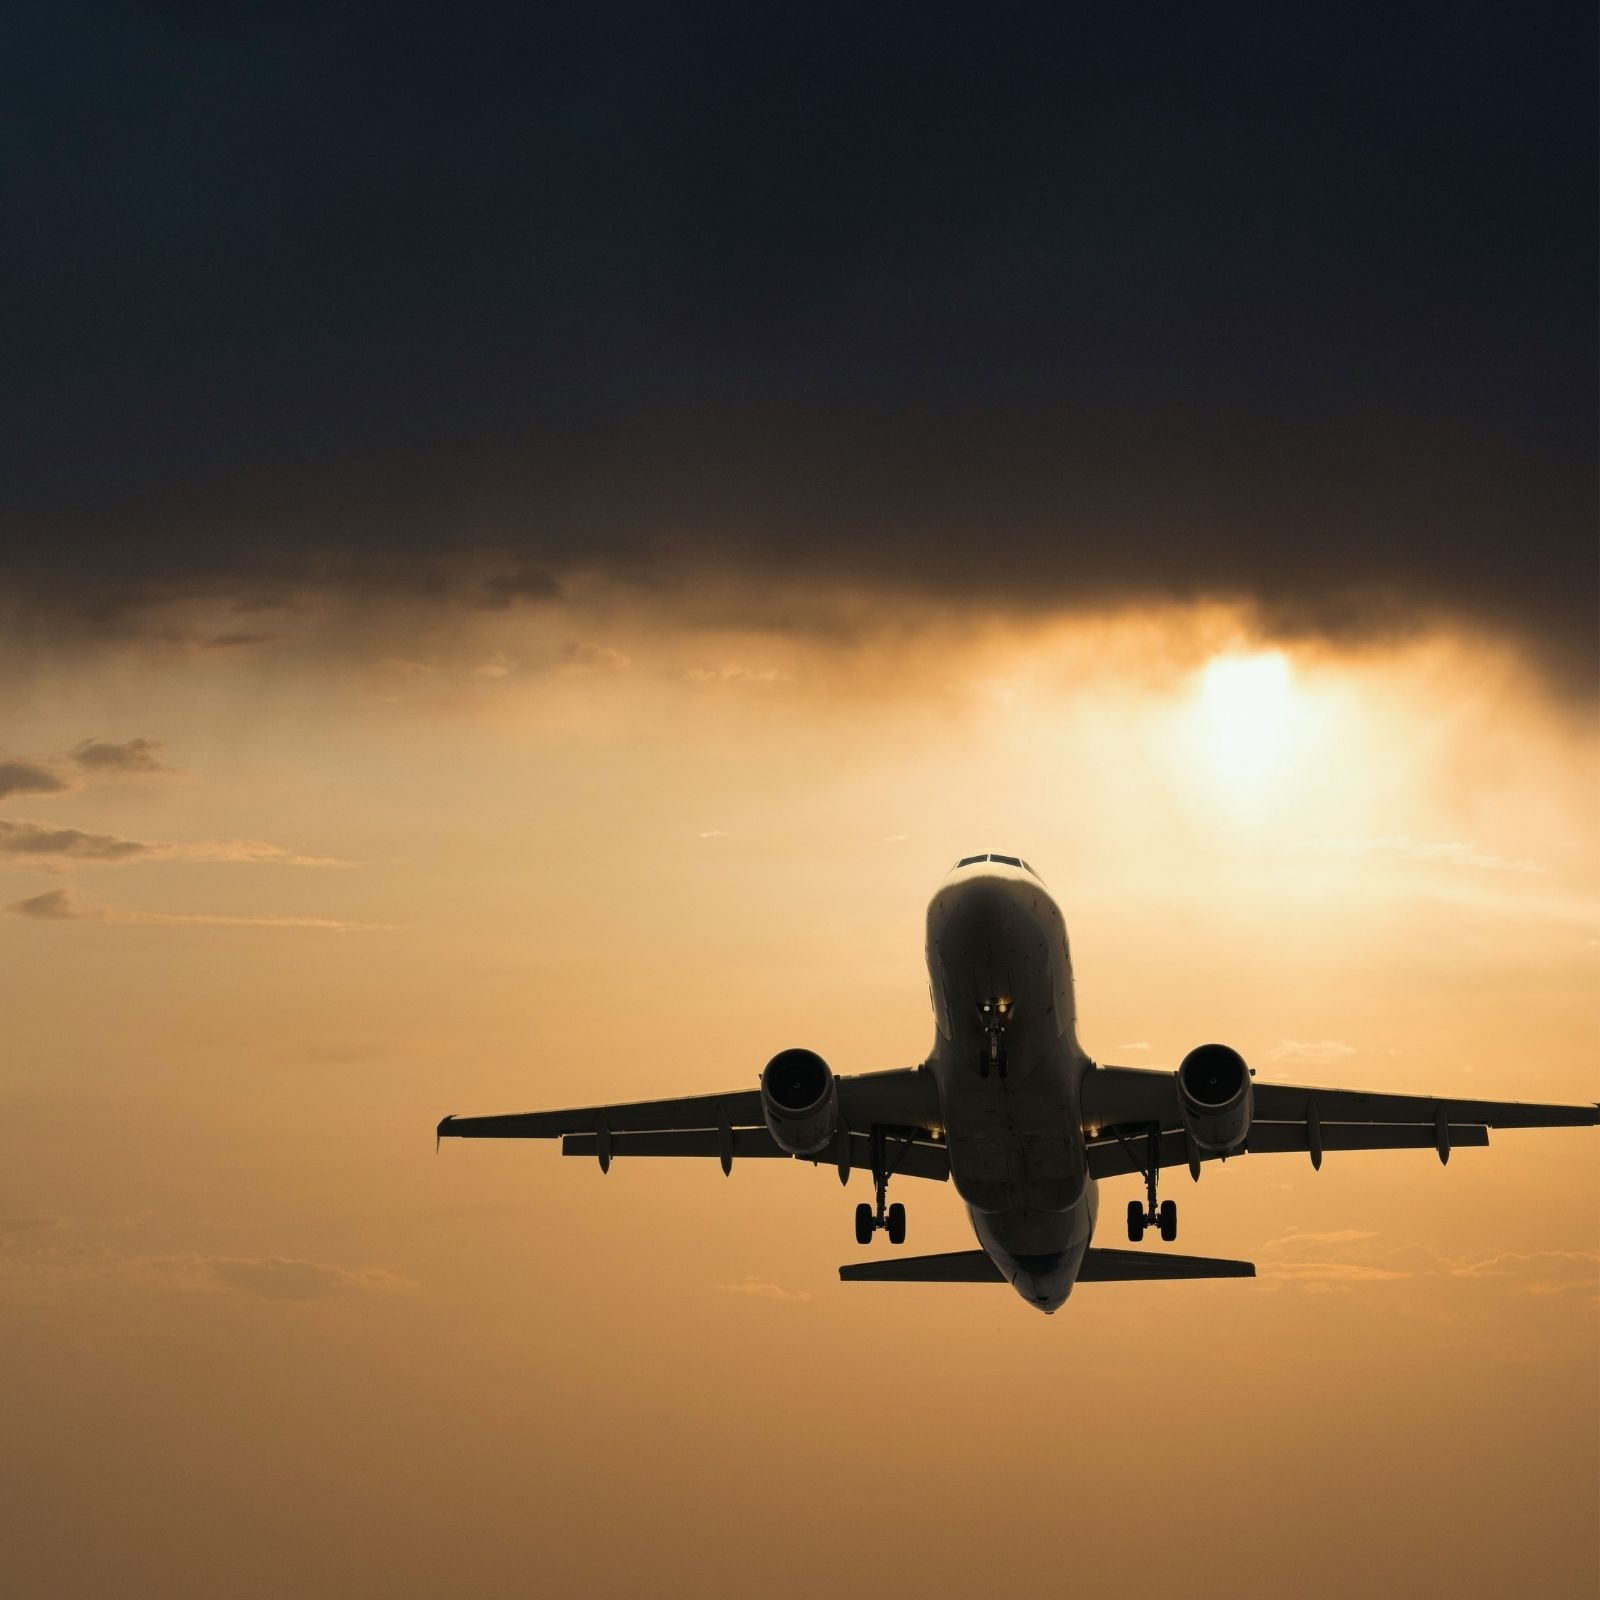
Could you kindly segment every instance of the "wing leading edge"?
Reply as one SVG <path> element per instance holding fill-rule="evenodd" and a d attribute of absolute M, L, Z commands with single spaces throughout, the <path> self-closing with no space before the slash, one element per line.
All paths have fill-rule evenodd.
<path fill-rule="evenodd" d="M 702 1157 L 722 1160 L 725 1172 L 734 1159 L 790 1158 L 767 1130 L 759 1089 L 669 1099 L 512 1114 L 467 1117 L 447 1116 L 437 1126 L 436 1137 L 561 1139 L 563 1155 L 596 1157 L 605 1169 L 615 1157 Z M 919 1067 L 837 1078 L 841 1123 L 840 1134 L 817 1155 L 794 1158 L 832 1166 L 871 1169 L 870 1128 L 888 1129 L 896 1135 L 890 1152 L 894 1173 L 943 1181 L 949 1177 L 949 1159 L 943 1140 L 937 1088 L 928 1070 Z"/>
<path fill-rule="evenodd" d="M 1576 1126 L 1600 1124 L 1600 1106 L 1493 1101 L 1390 1094 L 1256 1082 L 1252 1087 L 1254 1115 L 1244 1144 L 1226 1154 L 1307 1152 L 1318 1166 L 1325 1150 L 1432 1148 L 1446 1161 L 1452 1148 L 1487 1146 L 1489 1129 Z M 1085 1080 L 1083 1105 L 1091 1174 L 1098 1178 L 1144 1171 L 1151 1129 L 1158 1129 L 1158 1165 L 1168 1167 L 1226 1158 L 1221 1153 L 1197 1151 L 1187 1136 L 1178 1109 L 1175 1074 L 1156 1070 L 1110 1066 L 1094 1068 Z"/>

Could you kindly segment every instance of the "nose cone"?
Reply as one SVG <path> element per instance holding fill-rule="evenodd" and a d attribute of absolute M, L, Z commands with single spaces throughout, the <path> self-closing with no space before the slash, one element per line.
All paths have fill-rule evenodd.
<path fill-rule="evenodd" d="M 1036 942 L 1045 921 L 1044 910 L 1051 902 L 1040 884 L 1019 871 L 1002 867 L 954 874 L 940 887 L 929 907 L 929 933 L 950 960 L 978 949 L 991 954 L 995 948 Z"/>

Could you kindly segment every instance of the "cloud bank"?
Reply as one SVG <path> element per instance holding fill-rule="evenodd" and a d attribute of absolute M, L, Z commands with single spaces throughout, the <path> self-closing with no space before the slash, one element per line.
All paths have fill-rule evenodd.
<path fill-rule="evenodd" d="M 3 131 L 30 159 L 8 179 L 8 487 L 0 602 L 15 647 L 90 649 L 134 636 L 221 650 L 269 641 L 268 619 L 314 594 L 351 610 L 479 615 L 558 606 L 590 574 L 632 587 L 659 607 L 812 628 L 842 594 L 876 616 L 926 605 L 1023 613 L 1222 600 L 1252 607 L 1265 630 L 1351 641 L 1449 623 L 1498 630 L 1565 683 L 1592 693 L 1597 649 L 1593 19 L 1466 28 L 1441 4 L 1398 35 L 1385 15 L 1176 13 L 1154 29 L 1137 13 L 1004 7 L 977 30 L 960 10 L 898 15 L 826 4 L 705 19 L 639 6 L 624 27 L 585 12 L 553 32 L 525 11 L 446 31 L 400 7 L 374 53 L 356 16 L 251 12 L 201 18 L 64 5 L 29 18 Z M 236 619 L 177 625 L 161 608 L 198 599 Z"/>

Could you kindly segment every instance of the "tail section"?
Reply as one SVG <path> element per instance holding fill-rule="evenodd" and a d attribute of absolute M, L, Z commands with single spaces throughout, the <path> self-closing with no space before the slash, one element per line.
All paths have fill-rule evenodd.
<path fill-rule="evenodd" d="M 1216 1278 L 1254 1278 L 1255 1265 L 1246 1261 L 1141 1251 L 1091 1248 L 1086 1253 L 1076 1281 L 1080 1283 Z M 982 1249 L 914 1257 L 900 1257 L 848 1264 L 838 1269 L 841 1281 L 878 1282 L 930 1282 L 1003 1283 L 1007 1281 L 992 1259 Z"/>

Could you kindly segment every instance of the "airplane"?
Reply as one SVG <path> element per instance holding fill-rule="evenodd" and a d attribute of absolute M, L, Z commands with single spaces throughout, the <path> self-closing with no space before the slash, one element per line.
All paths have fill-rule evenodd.
<path fill-rule="evenodd" d="M 563 1156 L 588 1156 L 606 1173 L 614 1159 L 651 1156 L 715 1158 L 726 1176 L 737 1158 L 785 1158 L 833 1166 L 843 1184 L 858 1167 L 871 1174 L 875 1200 L 855 1207 L 856 1241 L 867 1246 L 881 1230 L 895 1247 L 906 1240 L 906 1207 L 886 1199 L 892 1177 L 952 1181 L 967 1210 L 980 1249 L 855 1263 L 839 1268 L 842 1281 L 1009 1283 L 1027 1303 L 1048 1314 L 1063 1306 L 1077 1283 L 1255 1276 L 1251 1262 L 1094 1246 L 1100 1180 L 1138 1174 L 1145 1197 L 1127 1202 L 1127 1238 L 1137 1245 L 1151 1228 L 1168 1244 L 1177 1238 L 1177 1203 L 1157 1196 L 1161 1171 L 1183 1165 L 1197 1182 L 1204 1163 L 1247 1154 L 1300 1152 L 1318 1170 L 1327 1151 L 1433 1148 L 1445 1164 L 1454 1149 L 1487 1146 L 1489 1129 L 1597 1124 L 1600 1106 L 1532 1104 L 1364 1092 L 1261 1082 L 1231 1046 L 1207 1042 L 1188 1052 L 1175 1071 L 1097 1064 L 1078 1042 L 1071 952 L 1062 911 L 1030 865 L 1017 855 L 981 854 L 962 858 L 933 893 L 926 918 L 926 957 L 936 1032 L 930 1055 L 915 1067 L 840 1077 L 810 1049 L 786 1048 L 766 1063 L 757 1087 L 685 1098 L 496 1116 L 444 1117 L 435 1131 L 442 1137 L 560 1138 Z"/>

